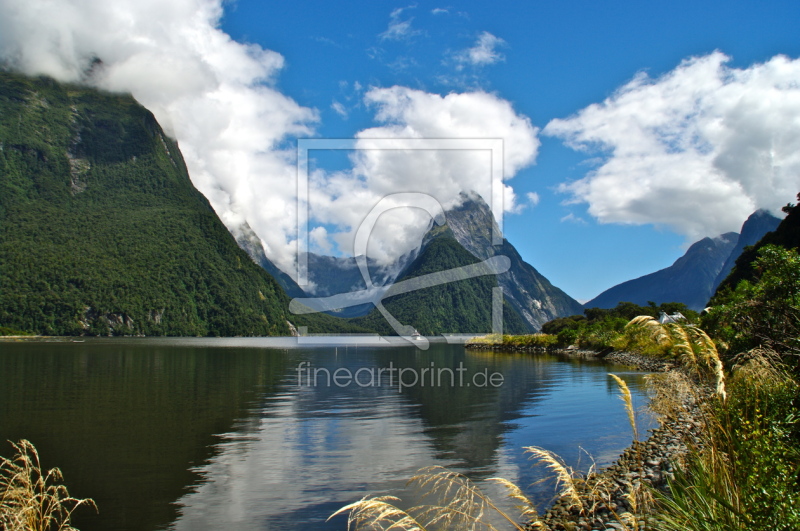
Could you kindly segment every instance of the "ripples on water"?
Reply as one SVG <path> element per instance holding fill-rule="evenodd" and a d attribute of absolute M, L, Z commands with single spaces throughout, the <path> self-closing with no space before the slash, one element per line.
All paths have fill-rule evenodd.
<path fill-rule="evenodd" d="M 291 339 L 96 339 L 84 343 L 60 342 L 0 343 L 0 439 L 30 438 L 39 449 L 47 466 L 61 466 L 73 495 L 96 498 L 101 512 L 96 516 L 84 514 L 74 522 L 81 530 L 243 530 L 344 529 L 344 518 L 324 523 L 333 511 L 368 494 L 393 493 L 413 504 L 415 494 L 404 485 L 419 468 L 436 464 L 456 468 L 478 481 L 497 475 L 515 481 L 542 503 L 553 494 L 546 486 L 528 486 L 541 477 L 539 469 L 531 467 L 521 448 L 532 444 L 557 452 L 573 466 L 589 467 L 591 454 L 600 466 L 610 463 L 630 441 L 630 428 L 614 382 L 606 374 L 612 370 L 627 380 L 639 405 L 645 403 L 640 388 L 643 374 L 590 361 L 564 360 L 542 355 L 467 353 L 458 345 L 437 344 L 425 353 L 410 346 L 376 347 L 322 346 L 298 349 Z M 501 387 L 419 385 L 399 391 L 384 379 L 378 387 L 298 386 L 297 367 L 302 362 L 327 370 L 389 367 L 466 367 L 469 375 L 485 369 L 505 376 Z"/>

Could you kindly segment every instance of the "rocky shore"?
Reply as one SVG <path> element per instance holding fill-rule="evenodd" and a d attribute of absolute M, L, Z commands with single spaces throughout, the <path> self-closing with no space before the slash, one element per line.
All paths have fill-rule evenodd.
<path fill-rule="evenodd" d="M 697 405 L 686 408 L 683 414 L 669 423 L 652 431 L 648 439 L 631 444 L 613 465 L 587 477 L 578 478 L 575 483 L 580 502 L 571 497 L 562 497 L 536 522 L 530 524 L 525 528 L 531 531 L 615 531 L 628 529 L 642 531 L 659 529 L 658 522 L 645 509 L 647 502 L 653 500 L 649 487 L 665 491 L 668 478 L 673 476 L 675 463 L 680 463 L 688 450 L 687 445 L 697 446 L 701 443 L 696 434 L 700 426 Z"/>
<path fill-rule="evenodd" d="M 646 509 L 647 502 L 652 501 L 652 489 L 666 491 L 667 481 L 674 473 L 673 467 L 681 463 L 690 446 L 698 447 L 701 443 L 697 435 L 701 427 L 700 404 L 688 401 L 681 404 L 675 417 L 653 430 L 645 441 L 637 441 L 627 448 L 614 464 L 595 473 L 575 479 L 574 485 L 577 496 L 564 496 L 555 501 L 551 508 L 537 520 L 527 525 L 526 530 L 533 531 L 623 531 L 629 530 L 646 531 L 659 529 L 659 523 Z M 539 347 L 527 347 L 509 348 L 501 346 L 478 344 L 467 348 L 537 352 L 587 359 L 600 359 L 612 363 L 625 365 L 649 372 L 665 372 L 678 369 L 673 362 L 628 352 L 601 352 L 573 349 L 546 349 Z"/>

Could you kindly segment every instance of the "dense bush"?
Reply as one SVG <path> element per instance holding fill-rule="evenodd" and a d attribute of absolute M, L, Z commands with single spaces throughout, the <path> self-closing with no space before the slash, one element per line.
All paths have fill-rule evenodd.
<path fill-rule="evenodd" d="M 584 311 L 584 315 L 577 315 L 555 319 L 543 325 L 541 332 L 557 336 L 557 345 L 564 346 L 575 345 L 583 348 L 602 349 L 611 347 L 647 353 L 660 353 L 662 349 L 653 349 L 651 342 L 645 339 L 641 340 L 632 332 L 626 333 L 625 328 L 627 323 L 634 318 L 641 315 L 657 317 L 662 311 L 670 315 L 678 312 L 684 315 L 689 323 L 698 319 L 698 314 L 681 303 L 664 303 L 658 306 L 651 302 L 648 306 L 640 306 L 630 302 L 621 302 L 613 309 L 589 308 Z"/>
<path fill-rule="evenodd" d="M 702 325 L 719 340 L 726 351 L 733 354 L 761 346 L 769 348 L 787 356 L 800 354 L 800 256 L 796 250 L 772 245 L 761 247 L 751 267 L 753 280 L 741 280 L 733 289 L 729 288 L 716 295 L 713 301 L 714 305 L 702 319 Z"/>

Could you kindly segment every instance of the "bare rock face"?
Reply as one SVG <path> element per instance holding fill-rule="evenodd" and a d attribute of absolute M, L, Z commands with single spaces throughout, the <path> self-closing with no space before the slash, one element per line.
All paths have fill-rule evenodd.
<path fill-rule="evenodd" d="M 503 289 L 504 298 L 524 319 L 530 329 L 510 332 L 538 332 L 543 324 L 555 318 L 583 313 L 583 308 L 577 301 L 552 284 L 532 266 L 523 260 L 513 245 L 505 239 L 497 246 L 492 246 L 492 233 L 497 230 L 497 225 L 490 208 L 478 194 L 463 194 L 462 204 L 446 212 L 447 224 L 460 244 L 476 257 L 483 260 L 496 255 L 506 255 L 511 261 L 511 268 L 498 276 L 498 283 Z"/>

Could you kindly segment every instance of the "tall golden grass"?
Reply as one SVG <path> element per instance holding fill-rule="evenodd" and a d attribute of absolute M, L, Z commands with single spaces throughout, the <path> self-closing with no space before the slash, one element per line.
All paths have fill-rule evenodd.
<path fill-rule="evenodd" d="M 699 376 L 713 375 L 716 380 L 716 393 L 724 401 L 726 397 L 725 376 L 721 359 L 717 348 L 713 340 L 701 329 L 694 325 L 677 323 L 669 323 L 663 324 L 651 316 L 638 316 L 629 322 L 625 329 L 640 330 L 646 332 L 654 343 L 665 348 L 680 361 L 682 365 Z"/>
<path fill-rule="evenodd" d="M 538 517 L 533 504 L 514 483 L 501 478 L 490 478 L 495 482 L 506 488 L 509 497 L 517 502 L 519 514 L 514 517 L 501 508 L 466 476 L 438 466 L 423 468 L 408 482 L 422 492 L 424 497 L 432 499 L 430 504 L 416 506 L 404 511 L 397 506 L 400 499 L 393 496 L 366 497 L 335 512 L 330 518 L 348 512 L 348 529 L 427 531 L 438 529 L 453 529 L 468 531 L 498 531 L 490 518 L 498 516 L 516 530 L 523 531 L 525 523 Z"/>
<path fill-rule="evenodd" d="M 58 467 L 46 471 L 42 469 L 38 453 L 33 444 L 26 440 L 22 440 L 17 443 L 11 443 L 16 453 L 13 459 L 0 457 L 0 529 L 7 531 L 78 531 L 71 526 L 72 515 L 77 507 L 84 505 L 98 509 L 92 499 L 77 499 L 69 495 L 67 487 L 62 484 L 63 476 Z"/>

